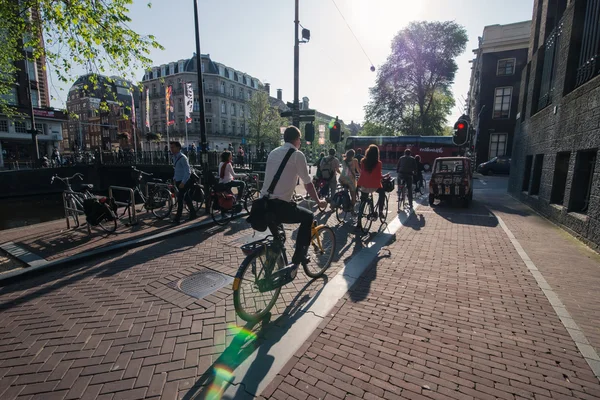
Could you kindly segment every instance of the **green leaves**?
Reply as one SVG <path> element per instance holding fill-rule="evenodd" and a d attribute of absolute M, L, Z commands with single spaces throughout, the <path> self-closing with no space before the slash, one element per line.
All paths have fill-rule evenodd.
<path fill-rule="evenodd" d="M 466 29 L 452 21 L 438 22 L 421 21 L 412 23 L 396 35 L 392 42 L 392 52 L 386 61 L 379 69 L 376 86 L 371 89 L 371 101 L 365 108 L 366 120 L 398 132 L 414 135 L 442 135 L 446 116 L 449 115 L 454 105 L 454 100 L 450 91 L 457 69 L 455 58 L 465 50 L 467 39 Z"/>
<path fill-rule="evenodd" d="M 81 67 L 90 72 L 110 71 L 114 74 L 135 80 L 133 72 L 139 68 L 147 68 L 151 66 L 149 55 L 152 49 L 163 49 L 154 36 L 144 36 L 132 30 L 127 24 L 131 20 L 128 15 L 132 0 L 21 0 L 21 1 L 0 1 L 0 18 L 3 22 L 0 32 L 7 40 L 0 40 L 0 70 L 11 75 L 13 79 L 0 79 L 0 113 L 5 112 L 8 106 L 1 95 L 9 93 L 14 84 L 14 62 L 25 59 L 23 44 L 31 47 L 30 58 L 37 59 L 44 57 L 55 72 L 60 81 L 66 82 L 72 79 L 71 73 L 74 68 Z M 25 43 L 20 42 L 24 37 L 28 38 Z M 43 32 L 45 47 L 41 40 Z"/>

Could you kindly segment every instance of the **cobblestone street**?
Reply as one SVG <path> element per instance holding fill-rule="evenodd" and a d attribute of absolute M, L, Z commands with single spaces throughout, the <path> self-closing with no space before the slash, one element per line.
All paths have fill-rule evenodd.
<path fill-rule="evenodd" d="M 335 230 L 337 251 L 327 277 L 311 281 L 301 271 L 295 281 L 283 288 L 270 320 L 255 326 L 243 323 L 235 314 L 230 284 L 199 301 L 173 288 L 172 283 L 197 271 L 215 271 L 233 277 L 244 256 L 239 246 L 257 239 L 243 218 L 224 226 L 193 232 L 34 277 L 0 289 L 0 399 L 168 399 L 217 398 L 243 373 L 242 364 L 258 354 L 250 369 L 264 371 L 254 387 L 242 383 L 235 398 L 392 398 L 523 399 L 573 398 L 591 399 L 600 397 L 598 347 L 600 308 L 596 293 L 600 277 L 599 256 L 506 195 L 495 191 L 495 185 L 505 185 L 505 178 L 494 178 L 476 183 L 475 202 L 469 210 L 443 204 L 432 208 L 421 204 L 394 235 L 380 232 L 380 223 L 374 223 L 369 236 L 355 236 L 351 223 L 339 224 L 331 211 L 317 216 Z M 273 342 L 292 343 L 291 335 L 313 302 L 325 299 L 336 275 L 354 258 L 366 252 L 379 254 L 355 285 L 338 302 L 291 359 L 274 359 L 265 364 Z M 396 200 L 391 197 L 389 222 L 396 221 Z M 559 254 L 577 256 L 577 262 L 567 267 Z M 292 247 L 294 226 L 289 226 L 287 246 Z M 538 273 L 545 278 L 551 290 L 540 284 Z M 537 273 L 525 262 L 524 253 L 537 268 Z M 377 238 L 385 238 L 386 246 L 380 247 Z"/>

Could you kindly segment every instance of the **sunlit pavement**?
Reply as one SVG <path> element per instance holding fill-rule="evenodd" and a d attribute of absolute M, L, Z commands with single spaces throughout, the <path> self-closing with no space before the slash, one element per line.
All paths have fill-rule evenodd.
<path fill-rule="evenodd" d="M 450 205 L 420 206 L 353 288 L 336 304 L 335 308 L 262 393 L 244 386 L 237 397 L 251 394 L 288 399 L 363 397 L 368 398 L 598 398 L 600 388 L 591 366 L 599 348 L 600 298 L 591 294 L 600 284 L 597 256 L 504 194 L 506 177 L 483 177 L 475 181 L 475 201 L 469 210 Z M 169 284 L 198 271 L 214 270 L 232 276 L 243 259 L 239 246 L 256 239 L 243 219 L 225 227 L 184 235 L 39 277 L 1 289 L 0 398 L 78 399 L 217 398 L 235 378 L 238 367 L 252 354 L 266 352 L 273 335 L 294 325 L 331 279 L 375 237 L 355 237 L 350 223 L 340 225 L 330 212 L 318 217 L 335 229 L 338 253 L 326 279 L 310 282 L 303 273 L 283 289 L 270 321 L 254 326 L 242 323 L 235 314 L 229 285 L 198 301 L 172 288 Z M 387 221 L 397 218 L 393 205 Z M 269 369 L 269 365 L 252 365 L 256 369 Z M 547 286 L 540 286 L 539 276 L 545 278 Z M 373 223 L 373 233 L 381 228 L 379 223 Z M 507 230 L 521 247 L 518 251 Z M 580 331 L 577 344 L 571 336 Z M 523 253 L 532 261 L 525 264 Z"/>

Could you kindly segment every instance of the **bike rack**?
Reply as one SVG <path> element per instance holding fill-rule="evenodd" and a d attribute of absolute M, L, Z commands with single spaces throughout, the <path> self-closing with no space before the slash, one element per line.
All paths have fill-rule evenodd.
<path fill-rule="evenodd" d="M 76 226 L 73 228 L 79 228 L 80 226 L 79 219 L 79 215 L 85 215 L 84 211 L 80 210 L 76 208 L 70 208 L 67 203 L 67 195 L 71 195 L 74 197 L 80 196 L 82 194 L 68 190 L 64 190 L 63 193 L 63 203 L 65 214 L 66 221 L 68 229 L 71 229 L 69 217 L 69 211 L 76 213 Z M 88 235 L 91 235 L 91 226 L 86 222 L 87 227 Z"/>
<path fill-rule="evenodd" d="M 109 186 L 109 198 L 113 198 L 113 191 L 115 190 L 120 191 L 124 191 L 129 193 L 130 203 L 121 202 L 115 200 L 115 204 L 119 206 L 129 206 L 127 209 L 128 213 L 129 225 L 134 225 L 138 223 L 136 212 L 135 195 L 133 189 L 127 187 L 113 186 Z"/>

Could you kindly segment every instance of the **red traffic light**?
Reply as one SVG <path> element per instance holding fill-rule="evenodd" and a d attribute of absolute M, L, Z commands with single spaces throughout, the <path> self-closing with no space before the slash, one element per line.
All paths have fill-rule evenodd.
<path fill-rule="evenodd" d="M 463 123 L 458 123 L 457 128 L 458 129 L 463 129 L 465 128 L 465 124 Z"/>

